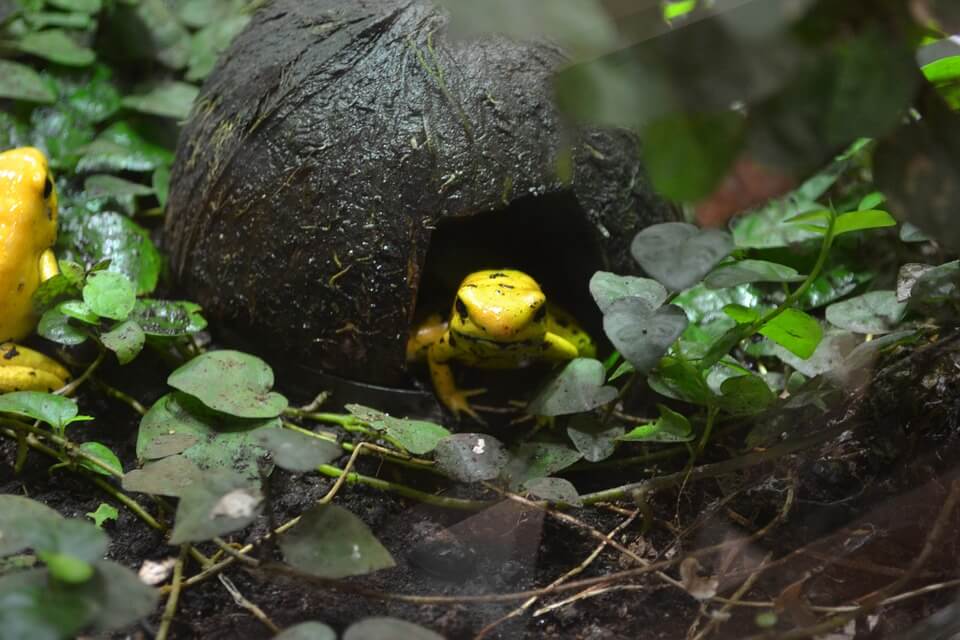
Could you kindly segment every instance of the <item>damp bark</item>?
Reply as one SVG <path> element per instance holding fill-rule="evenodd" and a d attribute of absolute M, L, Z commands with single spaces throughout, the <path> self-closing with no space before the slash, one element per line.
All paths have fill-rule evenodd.
<path fill-rule="evenodd" d="M 482 244 L 498 233 L 524 239 L 497 261 L 534 262 L 533 271 L 564 272 L 563 265 L 575 265 L 576 282 L 555 289 L 582 287 L 592 268 L 634 272 L 627 250 L 631 237 L 648 224 L 674 218 L 673 207 L 653 196 L 639 161 L 635 137 L 624 131 L 575 129 L 566 125 L 552 102 L 550 77 L 567 61 L 562 51 L 546 43 L 519 43 L 495 35 L 463 41 L 446 37 L 447 17 L 427 2 L 277 0 L 260 9 L 208 78 L 179 142 L 172 180 L 165 236 L 173 272 L 188 295 L 202 303 L 212 323 L 256 352 L 287 356 L 336 376 L 393 386 L 405 382 L 404 344 L 411 325 L 434 231 L 454 220 L 484 214 L 497 233 L 469 234 Z M 573 229 L 582 240 L 568 247 L 543 241 L 569 238 Z M 544 204 L 562 202 L 553 216 Z M 531 215 L 522 202 L 539 201 Z M 456 269 L 441 262 L 437 272 Z"/>

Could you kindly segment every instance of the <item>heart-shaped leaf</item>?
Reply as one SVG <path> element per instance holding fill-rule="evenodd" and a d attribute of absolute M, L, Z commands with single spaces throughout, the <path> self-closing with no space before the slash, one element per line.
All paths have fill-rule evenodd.
<path fill-rule="evenodd" d="M 462 433 L 448 436 L 439 442 L 434 452 L 434 457 L 439 468 L 450 477 L 462 482 L 475 482 L 494 479 L 507 464 L 509 457 L 505 447 L 496 439 L 486 434 L 472 433 Z"/>
<path fill-rule="evenodd" d="M 209 352 L 196 357 L 179 368 L 168 377 L 168 384 L 199 399 L 203 404 L 212 409 L 243 418 L 272 418 L 278 416 L 287 406 L 287 399 L 279 393 L 271 392 L 274 382 L 273 370 L 259 357 L 237 351 L 223 350 Z"/>
<path fill-rule="evenodd" d="M 529 404 L 528 411 L 534 415 L 553 416 L 584 412 L 606 404 L 614 400 L 618 394 L 616 388 L 604 385 L 605 371 L 602 362 L 588 358 L 576 358 L 568 363 L 564 368 Z"/>
<path fill-rule="evenodd" d="M 192 462 L 183 455 L 172 455 L 159 460 L 147 463 L 143 468 L 133 470 L 125 474 L 122 481 L 122 486 L 125 490 L 156 495 L 179 497 L 186 488 L 196 483 L 202 482 L 203 472 Z"/>
<path fill-rule="evenodd" d="M 170 544 L 174 545 L 186 542 L 199 542 L 243 528 L 253 521 L 257 514 L 262 498 L 259 489 L 250 487 L 248 480 L 237 474 L 221 470 L 216 472 L 204 474 L 201 481 L 193 484 L 181 492 L 173 531 L 170 538 Z"/>
<path fill-rule="evenodd" d="M 83 300 L 91 311 L 102 317 L 118 320 L 125 320 L 134 306 L 136 299 L 136 291 L 134 285 L 125 275 L 110 271 L 100 271 L 88 276 L 87 283 L 83 289 Z"/>
<path fill-rule="evenodd" d="M 285 628 L 280 634 L 274 636 L 273 640 L 337 640 L 337 635 L 335 631 L 328 626 L 322 623 L 313 621 L 309 621 Z"/>
<path fill-rule="evenodd" d="M 719 400 L 724 411 L 734 415 L 753 415 L 761 412 L 775 402 L 776 397 L 768 385 L 759 375 L 744 375 L 726 379 L 720 386 L 721 396 Z"/>
<path fill-rule="evenodd" d="M 280 538 L 279 543 L 286 561 L 299 570 L 321 577 L 334 579 L 363 574 L 395 566 L 393 558 L 372 533 L 366 524 L 346 509 L 333 505 L 317 505 L 305 512 L 296 526 Z"/>
<path fill-rule="evenodd" d="M 567 433 L 570 440 L 587 461 L 596 462 L 606 459 L 615 452 L 615 440 L 624 434 L 623 426 L 616 425 L 605 425 L 597 418 L 590 414 L 579 414 L 571 417 L 567 426 Z"/>
<path fill-rule="evenodd" d="M 533 479 L 523 484 L 523 487 L 526 491 L 539 498 L 555 503 L 567 504 L 577 506 L 581 505 L 580 497 L 574 485 L 567 480 L 561 478 L 547 477 Z"/>
<path fill-rule="evenodd" d="M 575 463 L 582 457 L 580 453 L 563 444 L 540 442 L 527 442 L 519 445 L 510 451 L 510 460 L 501 475 L 508 480 L 511 488 L 516 489 L 531 479 L 549 476 Z"/>
<path fill-rule="evenodd" d="M 388 617 L 371 617 L 352 624 L 344 633 L 343 640 L 383 640 L 387 638 L 401 638 L 405 640 L 445 640 L 442 636 L 426 628 L 400 619 Z"/>
<path fill-rule="evenodd" d="M 377 410 L 361 405 L 349 404 L 344 407 L 353 415 L 369 423 L 373 428 L 383 431 L 409 452 L 416 455 L 426 454 L 433 450 L 442 439 L 450 435 L 449 431 L 441 426 L 427 421 L 395 418 Z"/>
<path fill-rule="evenodd" d="M 870 333 L 874 334 L 892 332 L 901 321 L 906 312 L 907 303 L 897 301 L 897 292 L 890 290 L 879 290 L 869 292 L 853 298 L 832 304 L 826 308 L 826 318 L 832 324 L 840 328 L 859 333 Z"/>
<path fill-rule="evenodd" d="M 589 284 L 590 292 L 602 312 L 606 313 L 613 302 L 618 299 L 628 297 L 635 297 L 643 299 L 654 309 L 662 305 L 668 296 L 666 289 L 656 280 L 631 276 L 622 276 L 603 271 L 598 271 L 591 278 Z"/>
<path fill-rule="evenodd" d="M 710 270 L 734 249 L 734 242 L 729 233 L 717 230 L 702 230 L 688 223 L 664 223 L 648 227 L 636 235 L 631 246 L 631 253 L 646 272 L 672 291 L 681 291 L 701 281 Z"/>
<path fill-rule="evenodd" d="M 23 416 L 44 422 L 60 431 L 73 422 L 78 421 L 93 420 L 91 416 L 78 416 L 78 409 L 76 401 L 55 394 L 36 391 L 19 391 L 0 395 L 0 412 L 5 412 Z"/>
<path fill-rule="evenodd" d="M 688 325 L 688 320 L 684 311 L 676 305 L 669 305 L 653 310 L 646 301 L 639 298 L 622 298 L 612 303 L 603 320 L 604 330 L 611 342 L 641 375 L 651 370 Z"/>
<path fill-rule="evenodd" d="M 112 330 L 101 335 L 101 340 L 106 347 L 115 353 L 121 365 L 126 364 L 133 360 L 143 348 L 145 341 L 145 335 L 139 324 L 131 319 L 116 326 Z"/>

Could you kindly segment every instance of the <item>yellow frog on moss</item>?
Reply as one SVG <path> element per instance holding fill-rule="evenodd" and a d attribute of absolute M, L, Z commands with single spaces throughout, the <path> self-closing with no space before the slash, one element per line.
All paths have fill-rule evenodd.
<path fill-rule="evenodd" d="M 58 273 L 57 261 L 52 249 L 57 233 L 57 196 L 45 156 L 36 148 L 19 148 L 0 153 L 0 392 L 20 390 L 52 390 L 63 386 L 70 373 L 57 362 L 37 352 L 15 345 L 10 341 L 22 339 L 32 332 L 37 322 L 32 305 L 32 296 L 40 283 Z"/>
<path fill-rule="evenodd" d="M 484 393 L 485 389 L 461 390 L 456 387 L 450 363 L 454 361 L 473 367 L 495 369 L 517 368 L 540 362 L 557 363 L 580 357 L 594 357 L 596 348 L 589 335 L 581 329 L 571 315 L 548 302 L 538 283 L 520 270 L 479 270 L 467 276 L 459 286 L 449 321 L 445 321 L 438 315 L 433 315 L 415 330 L 407 345 L 407 361 L 427 360 L 436 394 L 457 417 L 460 411 L 479 418 L 468 402 L 469 397 Z"/>

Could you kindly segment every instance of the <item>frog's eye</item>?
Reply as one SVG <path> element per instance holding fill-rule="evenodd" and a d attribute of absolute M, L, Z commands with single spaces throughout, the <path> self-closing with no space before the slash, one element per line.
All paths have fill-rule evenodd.
<path fill-rule="evenodd" d="M 533 320 L 536 322 L 541 322 L 545 319 L 547 311 L 546 305 L 541 305 L 537 310 L 534 315 Z"/>
<path fill-rule="evenodd" d="M 455 304 L 455 308 L 457 313 L 460 317 L 462 321 L 466 321 L 469 316 L 468 311 L 466 305 L 461 298 L 457 297 Z"/>
<path fill-rule="evenodd" d="M 43 198 L 48 199 L 52 195 L 54 186 L 49 176 L 47 176 L 45 180 L 43 192 Z"/>

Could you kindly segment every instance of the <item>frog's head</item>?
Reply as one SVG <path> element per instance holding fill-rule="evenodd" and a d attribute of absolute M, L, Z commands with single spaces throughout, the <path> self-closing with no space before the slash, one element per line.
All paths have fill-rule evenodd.
<path fill-rule="evenodd" d="M 3 216 L 18 223 L 33 225 L 32 237 L 39 247 L 50 247 L 56 239 L 58 200 L 55 185 L 49 171 L 47 160 L 42 152 L 34 148 L 26 147 L 11 150 L 0 153 L 0 198 L 4 203 Z"/>
<path fill-rule="evenodd" d="M 546 298 L 537 282 L 525 273 L 514 270 L 486 270 L 473 273 L 466 277 L 459 287 L 450 320 L 450 330 L 460 335 L 475 339 L 506 343 L 513 343 L 541 339 L 547 331 L 547 315 Z"/>

